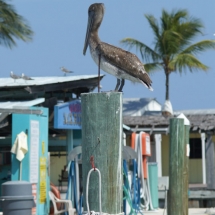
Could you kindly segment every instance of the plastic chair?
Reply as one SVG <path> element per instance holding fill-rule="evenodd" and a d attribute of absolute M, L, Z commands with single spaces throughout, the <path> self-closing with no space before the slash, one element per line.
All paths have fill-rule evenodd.
<path fill-rule="evenodd" d="M 71 200 L 65 200 L 59 199 L 50 191 L 49 190 L 49 195 L 51 200 L 53 204 L 54 210 L 54 214 L 57 215 L 55 214 L 60 214 L 64 212 L 68 212 L 68 215 L 74 215 L 76 211 L 77 210 L 72 207 L 72 203 Z M 57 207 L 56 203 L 57 204 L 58 203 L 63 203 L 65 205 L 65 209 L 58 210 Z"/>

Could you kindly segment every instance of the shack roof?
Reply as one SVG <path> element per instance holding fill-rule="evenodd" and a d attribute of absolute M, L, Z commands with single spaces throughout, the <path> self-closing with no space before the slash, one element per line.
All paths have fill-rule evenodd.
<path fill-rule="evenodd" d="M 46 76 L 40 77 L 30 77 L 34 80 L 25 80 L 21 78 L 15 80 L 9 77 L 10 78 L 0 78 L 0 88 L 3 88 L 8 87 L 8 88 L 12 87 L 31 86 L 45 85 L 50 84 L 59 83 L 70 82 L 74 82 L 82 80 L 87 80 L 98 77 L 98 75 L 81 75 L 77 76 L 54 76 L 44 77 Z M 105 75 L 101 75 L 102 78 Z"/>
<path fill-rule="evenodd" d="M 132 130 L 142 130 L 149 131 L 153 132 L 153 130 L 158 132 L 162 132 L 162 131 L 166 132 L 168 127 L 169 127 L 169 118 L 167 118 L 163 117 L 160 113 L 160 115 L 154 115 L 134 116 L 124 116 L 123 119 L 123 123 L 128 126 L 132 128 L 134 129 Z M 190 131 L 192 132 L 205 131 L 215 131 L 215 114 L 211 113 L 212 114 L 208 113 L 204 114 L 185 114 L 188 119 L 190 122 Z"/>
<path fill-rule="evenodd" d="M 94 90 L 98 85 L 98 75 L 81 75 L 79 76 L 63 76 L 57 77 L 59 76 L 47 77 L 30 77 L 34 80 L 15 79 L 9 78 L 0 78 L 0 100 L 10 101 L 11 100 L 29 100 L 40 97 L 46 97 L 44 98 L 51 97 L 56 97 L 59 99 L 67 97 L 71 97 L 71 93 L 76 94 L 78 98 L 80 94 L 84 92 L 90 92 Z M 105 76 L 101 75 L 100 80 Z"/>

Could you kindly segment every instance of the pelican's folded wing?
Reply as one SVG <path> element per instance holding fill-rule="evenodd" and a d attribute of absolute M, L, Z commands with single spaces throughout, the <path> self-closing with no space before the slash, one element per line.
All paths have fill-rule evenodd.
<path fill-rule="evenodd" d="M 96 48 L 96 50 L 106 61 L 124 71 L 130 75 L 136 78 L 138 78 L 142 81 L 150 88 L 152 82 L 149 76 L 145 70 L 143 65 L 136 55 L 117 47 L 111 45 L 107 43 L 102 42 L 101 41 Z"/>

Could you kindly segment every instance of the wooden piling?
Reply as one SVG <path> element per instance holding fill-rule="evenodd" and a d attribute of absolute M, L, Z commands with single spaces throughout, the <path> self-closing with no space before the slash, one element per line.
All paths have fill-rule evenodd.
<path fill-rule="evenodd" d="M 189 134 L 190 126 L 188 125 L 184 125 L 184 146 L 185 150 L 184 153 L 183 170 L 183 184 L 182 188 L 183 196 L 183 215 L 188 215 L 188 205 L 189 197 L 188 199 L 189 183 L 189 149 L 190 151 L 189 144 Z"/>
<path fill-rule="evenodd" d="M 169 167 L 169 183 L 168 202 L 167 207 L 168 215 L 183 215 L 183 210 L 185 202 L 183 193 L 184 187 L 183 175 L 184 161 L 184 156 L 186 148 L 184 142 L 184 120 L 182 119 L 177 118 L 173 118 L 171 119 L 170 120 L 170 136 Z"/>
<path fill-rule="evenodd" d="M 93 168 L 90 163 L 90 157 L 93 156 L 94 158 L 95 167 L 99 169 L 101 173 L 102 187 L 101 193 L 102 211 L 106 213 L 113 214 L 121 213 L 122 207 L 122 140 L 122 93 L 110 92 L 103 92 L 101 93 L 90 93 L 81 95 L 82 115 L 82 167 L 84 198 L 86 197 L 86 182 L 88 171 Z M 97 172 L 93 172 L 90 177 L 89 190 L 89 206 L 91 210 L 99 212 L 99 185 Z M 86 199 L 84 199 L 84 210 L 87 210 L 86 205 Z"/>

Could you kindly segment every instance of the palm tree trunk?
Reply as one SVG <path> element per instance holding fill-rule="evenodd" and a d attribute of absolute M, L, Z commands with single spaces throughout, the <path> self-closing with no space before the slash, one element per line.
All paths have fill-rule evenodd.
<path fill-rule="evenodd" d="M 169 74 L 171 74 L 167 71 L 165 72 L 166 78 L 166 98 L 164 99 L 169 100 Z"/>

